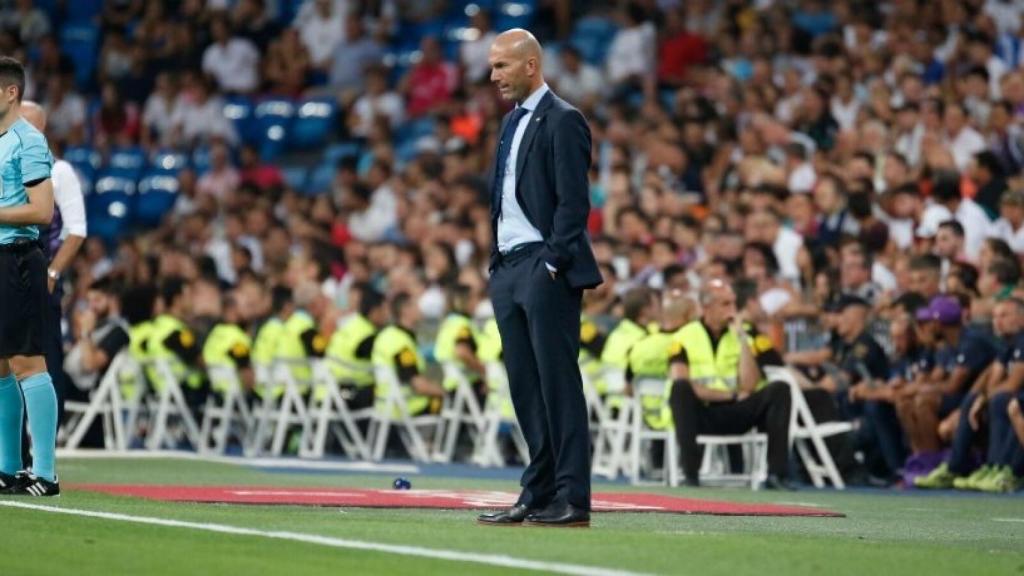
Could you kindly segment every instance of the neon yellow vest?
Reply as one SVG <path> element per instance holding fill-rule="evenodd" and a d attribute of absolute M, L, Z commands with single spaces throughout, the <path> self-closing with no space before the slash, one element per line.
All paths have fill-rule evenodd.
<path fill-rule="evenodd" d="M 693 321 L 676 332 L 676 340 L 686 349 L 689 371 L 689 379 L 711 389 L 730 392 L 737 390 L 740 355 L 740 342 L 730 328 L 722 335 L 715 350 L 713 350 L 710 336 L 701 321 Z M 744 334 L 750 345 L 749 336 Z"/>
<path fill-rule="evenodd" d="M 384 328 L 375 339 L 372 354 L 372 361 L 374 366 L 386 366 L 398 371 L 396 357 L 400 354 L 411 352 L 415 357 L 415 362 L 421 374 L 424 370 L 425 362 L 418 350 L 416 342 L 410 334 L 401 328 L 392 325 Z M 415 394 L 408 383 L 402 382 L 403 393 L 410 413 L 414 415 L 424 412 L 430 405 L 430 397 Z M 375 384 L 375 397 L 379 411 L 383 409 L 383 403 L 390 393 L 387 382 L 378 380 Z"/>
<path fill-rule="evenodd" d="M 183 334 L 183 340 L 190 338 L 195 339 L 194 335 L 182 321 L 168 314 L 162 314 L 155 319 L 147 341 L 147 359 L 152 360 L 167 359 L 171 370 L 181 385 L 186 385 L 193 388 L 199 388 L 202 382 L 192 375 L 190 370 L 178 356 L 164 345 L 164 341 L 175 332 L 180 330 Z M 164 384 L 162 373 L 149 366 L 146 373 L 149 380 L 157 392 L 162 391 Z"/>
<path fill-rule="evenodd" d="M 360 344 L 376 332 L 376 326 L 362 315 L 357 313 L 336 330 L 329 340 L 325 353 L 326 357 L 338 360 L 342 364 L 334 363 L 329 364 L 331 371 L 340 383 L 354 384 L 359 387 L 373 386 L 374 380 L 372 369 L 372 362 L 365 359 L 356 358 L 356 352 Z"/>
<path fill-rule="evenodd" d="M 204 363 L 208 368 L 212 366 L 226 366 L 237 369 L 238 367 L 232 355 L 233 350 L 238 355 L 249 353 L 252 345 L 251 337 L 237 325 L 222 323 L 215 326 L 207 337 L 202 350 L 202 356 Z M 227 392 L 234 383 L 220 378 L 211 378 L 211 386 L 213 390 L 220 392 Z"/>
<path fill-rule="evenodd" d="M 501 360 L 502 354 L 502 344 L 496 320 L 490 317 L 484 325 L 482 331 L 478 337 L 478 345 L 477 354 L 479 359 L 484 363 Z"/>
<path fill-rule="evenodd" d="M 668 381 L 669 360 L 679 345 L 675 340 L 673 333 L 655 331 L 634 344 L 629 353 L 629 365 L 634 379 L 649 378 Z M 671 415 L 665 395 L 658 396 L 644 395 L 641 402 L 644 419 L 649 427 L 656 430 L 662 430 L 671 427 Z"/>
<path fill-rule="evenodd" d="M 479 338 L 469 318 L 465 315 L 452 313 L 448 315 L 442 323 L 435 341 L 434 356 L 439 363 L 452 362 L 464 370 L 463 362 L 457 360 L 455 352 L 457 341 L 467 335 L 477 342 Z M 458 382 L 453 378 L 444 378 L 443 386 L 445 390 L 450 391 L 456 389 Z M 472 382 L 475 378 L 475 374 L 467 373 Z"/>
<path fill-rule="evenodd" d="M 148 340 L 155 323 L 151 320 L 147 320 L 130 327 L 129 332 L 129 352 L 134 360 L 141 363 L 148 358 Z M 122 397 L 127 400 L 133 400 L 138 393 L 140 384 L 137 380 L 137 374 L 133 371 L 119 375 L 119 384 Z"/>
<path fill-rule="evenodd" d="M 301 364 L 297 364 L 290 367 L 293 377 L 301 387 L 308 384 L 311 379 L 311 369 L 309 365 L 305 347 L 301 336 L 310 329 L 315 329 L 315 323 L 311 315 L 302 310 L 297 310 L 284 323 L 282 333 L 279 338 L 275 358 L 287 361 L 302 361 Z"/>
<path fill-rule="evenodd" d="M 627 368 L 629 351 L 632 346 L 647 335 L 647 330 L 643 327 L 628 319 L 623 319 L 609 334 L 601 355 L 601 363 L 623 369 Z"/>
<path fill-rule="evenodd" d="M 278 342 L 284 330 L 284 324 L 278 317 L 271 317 L 261 326 L 257 332 L 252 351 L 251 357 L 254 363 L 269 366 L 272 362 L 275 356 L 278 346 Z"/>

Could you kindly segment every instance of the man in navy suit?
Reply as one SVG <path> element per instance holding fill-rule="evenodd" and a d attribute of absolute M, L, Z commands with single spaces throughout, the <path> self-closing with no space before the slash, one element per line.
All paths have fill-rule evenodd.
<path fill-rule="evenodd" d="M 515 102 L 515 108 L 503 118 L 492 182 L 492 242 L 490 294 L 501 337 L 513 404 L 530 451 L 530 462 L 523 475 L 519 500 L 512 509 L 479 517 L 480 523 L 509 525 L 523 523 L 550 526 L 590 526 L 590 447 L 587 411 L 578 363 L 582 291 L 603 282 L 585 231 L 590 208 L 588 174 L 591 158 L 591 138 L 588 124 L 580 112 L 550 91 L 543 78 L 541 45 L 527 30 L 515 29 L 498 35 L 490 50 L 491 77 L 504 99 Z"/>

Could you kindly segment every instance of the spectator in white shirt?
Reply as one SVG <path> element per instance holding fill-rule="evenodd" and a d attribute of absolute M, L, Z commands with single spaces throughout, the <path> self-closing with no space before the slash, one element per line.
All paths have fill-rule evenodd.
<path fill-rule="evenodd" d="M 993 224 L 981 207 L 971 199 L 962 197 L 960 189 L 960 179 L 958 174 L 951 172 L 940 172 L 935 175 L 932 193 L 932 200 L 938 205 L 947 208 L 952 214 L 952 218 L 959 222 L 964 231 L 964 252 L 967 259 L 971 262 L 976 262 L 984 239 L 993 233 Z"/>
<path fill-rule="evenodd" d="M 172 145 L 173 127 L 172 121 L 179 105 L 176 82 L 169 72 L 160 72 L 155 79 L 155 89 L 147 99 L 144 107 L 142 119 L 141 141 L 144 147 L 161 146 L 168 146 Z"/>
<path fill-rule="evenodd" d="M 352 14 L 347 17 L 345 39 L 337 44 L 332 53 L 332 60 L 330 65 L 329 84 L 332 89 L 340 91 L 355 90 L 362 90 L 364 86 L 366 68 L 381 61 L 384 55 L 384 49 L 379 42 L 365 33 L 363 23 L 358 15 Z"/>
<path fill-rule="evenodd" d="M 967 123 L 968 112 L 963 104 L 959 102 L 951 102 L 946 104 L 943 116 L 943 122 L 945 130 L 945 142 L 953 156 L 957 169 L 961 171 L 966 170 L 975 153 L 986 149 L 985 138 L 976 130 Z"/>
<path fill-rule="evenodd" d="M 331 62 L 331 57 L 336 46 L 345 40 L 345 18 L 349 11 L 347 2 L 327 0 L 312 0 L 304 4 L 292 25 L 299 30 L 301 39 L 310 54 L 313 67 L 324 71 Z"/>
<path fill-rule="evenodd" d="M 578 106 L 585 106 L 597 99 L 605 87 L 601 72 L 595 67 L 585 62 L 577 49 L 569 44 L 561 48 L 558 71 L 552 75 L 556 84 L 558 93 L 568 101 Z"/>
<path fill-rule="evenodd" d="M 233 126 L 223 113 L 224 101 L 211 93 L 211 81 L 201 77 L 195 81 L 194 89 L 191 94 L 185 93 L 179 96 L 179 102 L 171 121 L 175 134 L 175 140 L 182 145 L 191 145 L 218 137 L 232 144 L 238 140 Z"/>
<path fill-rule="evenodd" d="M 231 163 L 228 147 L 222 142 L 218 141 L 211 146 L 210 155 L 210 170 L 200 177 L 197 184 L 197 193 L 202 194 L 208 194 L 223 200 L 238 188 L 240 181 L 239 171 Z"/>
<path fill-rule="evenodd" d="M 614 85 L 633 84 L 642 84 L 645 79 L 652 74 L 655 68 L 655 48 L 656 34 L 653 24 L 647 20 L 645 10 L 635 3 L 631 3 L 626 10 L 624 17 L 626 25 L 616 34 L 609 49 L 607 60 L 608 78 Z"/>
<path fill-rule="evenodd" d="M 373 66 L 366 72 L 367 92 L 356 101 L 353 107 L 353 115 L 350 120 L 352 133 L 357 136 L 368 137 L 376 119 L 385 118 L 392 129 L 403 121 L 405 107 L 404 100 L 398 93 L 388 89 L 388 82 L 387 69 L 381 66 Z"/>
<path fill-rule="evenodd" d="M 1009 191 L 1003 195 L 1000 204 L 1000 216 L 995 225 L 995 236 L 1002 239 L 1019 255 L 1024 254 L 1024 192 L 1018 191 Z"/>
<path fill-rule="evenodd" d="M 772 246 L 775 255 L 778 262 L 781 277 L 789 281 L 799 281 L 801 277 L 799 263 L 801 253 L 805 252 L 802 235 L 782 225 L 778 214 L 771 210 L 760 210 L 750 215 L 746 221 L 745 238 L 747 242 L 762 242 Z"/>
<path fill-rule="evenodd" d="M 252 42 L 244 38 L 232 36 L 226 18 L 219 17 L 212 20 L 210 27 L 213 43 L 205 49 L 202 60 L 202 70 L 216 80 L 221 91 L 245 94 L 255 91 L 259 84 L 259 72 L 260 56 L 258 50 Z"/>
<path fill-rule="evenodd" d="M 463 40 L 460 50 L 460 57 L 465 73 L 465 78 L 472 83 L 476 83 L 485 78 L 490 73 L 490 67 L 488 59 L 491 45 L 497 34 L 492 30 L 489 16 L 485 10 L 478 10 L 471 18 L 469 29 L 472 36 Z"/>
<path fill-rule="evenodd" d="M 49 78 L 46 94 L 46 98 L 43 104 L 49 115 L 47 135 L 60 142 L 77 144 L 83 141 L 85 136 L 86 108 L 85 100 L 73 88 L 73 81 L 70 75 L 63 74 Z"/>

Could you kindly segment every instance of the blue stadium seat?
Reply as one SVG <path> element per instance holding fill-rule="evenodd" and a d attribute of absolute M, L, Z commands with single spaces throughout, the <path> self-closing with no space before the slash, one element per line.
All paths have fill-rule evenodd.
<path fill-rule="evenodd" d="M 288 140 L 291 145 L 298 148 L 309 148 L 323 146 L 333 133 L 337 119 L 338 109 L 337 102 L 331 99 L 317 98 L 309 98 L 298 102 L 297 111 L 290 127 Z"/>
<path fill-rule="evenodd" d="M 264 160 L 270 160 L 276 157 L 282 152 L 287 141 L 287 136 L 295 111 L 295 105 L 291 100 L 283 99 L 271 99 L 262 102 L 256 107 L 255 117 L 259 127 L 259 139 L 258 143 L 261 156 Z"/>
<path fill-rule="evenodd" d="M 198 147 L 192 152 L 191 163 L 192 167 L 198 177 L 206 173 L 210 168 L 211 161 L 209 148 L 205 147 Z"/>
<path fill-rule="evenodd" d="M 332 187 L 334 177 L 336 170 L 335 163 L 324 162 L 310 171 L 305 187 L 305 193 L 310 196 L 314 196 L 330 192 Z"/>
<path fill-rule="evenodd" d="M 188 156 L 182 152 L 174 150 L 155 150 L 150 157 L 150 172 L 168 175 L 175 175 L 188 165 Z"/>
<path fill-rule="evenodd" d="M 103 0 L 74 0 L 69 2 L 65 2 L 66 10 L 66 16 L 69 21 L 77 23 L 90 22 L 102 12 Z"/>
<path fill-rule="evenodd" d="M 308 173 L 308 169 L 302 166 L 282 166 L 281 170 L 283 178 L 287 186 L 292 189 L 301 193 L 305 189 Z"/>
<path fill-rule="evenodd" d="M 588 63 L 598 66 L 603 66 L 608 49 L 618 30 L 617 25 L 610 20 L 598 17 L 586 17 L 577 22 L 573 31 L 569 43 L 579 50 L 582 56 Z"/>
<path fill-rule="evenodd" d="M 82 175 L 86 175 L 90 178 L 94 177 L 101 164 L 101 159 L 100 155 L 94 148 L 86 146 L 73 146 L 65 149 L 62 158 L 78 170 Z"/>
<path fill-rule="evenodd" d="M 136 181 L 141 175 L 146 165 L 146 155 L 144 150 L 140 147 L 126 147 L 114 149 L 109 156 L 105 171 L 109 175 L 122 176 Z"/>
<path fill-rule="evenodd" d="M 431 117 L 425 117 L 415 120 L 407 121 L 396 128 L 395 133 L 395 143 L 399 146 L 411 142 L 415 142 L 420 138 L 425 136 L 434 135 L 436 121 Z"/>
<path fill-rule="evenodd" d="M 173 207 L 177 199 L 180 187 L 177 177 L 163 173 L 149 173 L 139 181 L 135 204 L 134 221 L 137 225 L 146 228 L 151 228 L 159 225 L 164 217 Z"/>
<path fill-rule="evenodd" d="M 535 11 L 535 7 L 533 3 L 519 1 L 515 2 L 507 2 L 503 3 L 494 16 L 494 24 L 493 28 L 498 31 L 503 31 L 515 28 L 527 28 L 531 25 Z"/>
<path fill-rule="evenodd" d="M 341 159 L 349 157 L 357 157 L 361 154 L 362 148 L 360 144 L 356 142 L 341 142 L 329 146 L 325 151 L 323 157 L 324 164 L 328 164 L 334 167 Z"/>
<path fill-rule="evenodd" d="M 104 175 L 97 180 L 93 192 L 86 197 L 86 209 L 90 235 L 99 236 L 110 244 L 128 230 L 132 215 L 134 193 L 136 185 L 134 180 L 120 176 L 110 175 Z"/>
<path fill-rule="evenodd" d="M 248 143 L 252 143 L 257 141 L 259 134 L 259 130 L 255 118 L 253 102 L 247 97 L 241 96 L 233 96 L 228 98 L 223 109 L 225 117 L 232 121 L 236 131 L 242 141 Z"/>
<path fill-rule="evenodd" d="M 98 58 L 99 29 L 97 25 L 85 22 L 66 24 L 60 30 L 60 48 L 62 53 L 70 59 L 74 66 L 76 83 L 78 87 L 83 89 L 88 88 L 93 80 L 93 76 Z M 75 6 L 78 2 L 71 2 Z"/>

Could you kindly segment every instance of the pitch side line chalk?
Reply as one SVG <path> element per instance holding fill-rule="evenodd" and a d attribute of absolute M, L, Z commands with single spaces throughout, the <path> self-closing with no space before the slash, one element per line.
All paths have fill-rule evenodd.
<path fill-rule="evenodd" d="M 466 552 L 354 540 L 283 531 L 266 531 L 226 525 L 183 521 L 68 508 L 63 508 L 19 502 L 0 500 L 0 506 L 122 522 L 180 528 L 227 534 L 259 537 L 312 544 L 336 548 L 360 550 L 390 554 L 487 565 L 517 569 L 538 571 L 577 576 L 646 576 L 641 573 L 590 566 L 514 558 L 509 556 Z"/>

